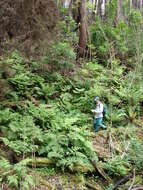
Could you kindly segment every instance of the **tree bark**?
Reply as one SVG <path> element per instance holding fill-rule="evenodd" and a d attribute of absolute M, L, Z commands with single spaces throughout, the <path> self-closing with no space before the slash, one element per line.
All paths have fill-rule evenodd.
<path fill-rule="evenodd" d="M 130 0 L 130 10 L 133 6 L 133 8 L 142 10 L 143 6 L 143 0 Z"/>
<path fill-rule="evenodd" d="M 73 17 L 71 16 L 73 16 L 72 11 L 73 0 L 70 0 L 69 7 L 69 16 Z"/>
<path fill-rule="evenodd" d="M 94 12 L 96 16 L 98 13 L 99 1 L 100 0 L 96 0 L 95 5 L 95 9 Z"/>
<path fill-rule="evenodd" d="M 134 8 L 138 8 L 138 0 L 132 0 L 132 3 Z M 140 1 L 141 1 L 142 0 L 140 0 Z"/>
<path fill-rule="evenodd" d="M 28 161 L 27 166 L 31 166 L 35 165 L 37 167 L 46 167 L 57 164 L 55 162 L 55 160 L 51 160 L 47 158 L 40 157 L 36 157 L 34 158 L 29 158 L 29 163 Z M 72 171 L 77 172 L 86 173 L 91 172 L 95 172 L 96 168 L 93 167 L 91 163 L 91 165 L 85 165 L 78 163 L 74 165 Z M 69 169 L 71 170 L 70 167 Z"/>
<path fill-rule="evenodd" d="M 140 10 L 142 11 L 143 5 L 143 0 L 140 0 L 139 5 Z"/>
<path fill-rule="evenodd" d="M 118 23 L 120 19 L 121 21 L 122 15 L 122 0 L 117 0 L 117 7 L 116 11 L 115 24 L 116 26 Z"/>
<path fill-rule="evenodd" d="M 88 39 L 88 35 L 87 20 L 87 11 L 86 4 L 86 0 L 81 0 L 80 3 L 79 9 L 80 13 L 79 33 L 79 57 L 85 57 L 87 44 Z"/>
<path fill-rule="evenodd" d="M 105 6 L 106 2 L 107 1 L 103 0 L 101 6 L 101 19 L 104 20 L 105 16 Z"/>
<path fill-rule="evenodd" d="M 130 14 L 132 10 L 132 0 L 130 0 Z"/>

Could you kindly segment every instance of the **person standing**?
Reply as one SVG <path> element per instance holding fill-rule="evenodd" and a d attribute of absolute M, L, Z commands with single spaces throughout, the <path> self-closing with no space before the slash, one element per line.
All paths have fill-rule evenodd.
<path fill-rule="evenodd" d="M 103 103 L 100 101 L 99 97 L 96 97 L 94 100 L 96 104 L 96 108 L 91 110 L 94 114 L 95 112 L 94 121 L 94 128 L 95 132 L 98 132 L 99 131 L 99 127 L 103 128 L 101 129 L 106 129 L 107 127 L 102 123 L 103 119 L 103 115 L 104 116 L 106 111 L 105 110 Z"/>

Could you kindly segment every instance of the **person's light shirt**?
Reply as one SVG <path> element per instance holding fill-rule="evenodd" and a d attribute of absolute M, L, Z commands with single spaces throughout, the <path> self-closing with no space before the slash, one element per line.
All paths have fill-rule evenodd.
<path fill-rule="evenodd" d="M 101 103 L 97 104 L 95 110 L 92 111 L 95 112 L 95 118 L 103 118 L 103 107 L 104 107 L 102 103 L 100 102 Z"/>

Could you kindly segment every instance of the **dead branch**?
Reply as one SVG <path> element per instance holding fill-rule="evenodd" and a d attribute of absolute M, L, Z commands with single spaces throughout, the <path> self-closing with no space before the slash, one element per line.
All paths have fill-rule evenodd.
<path fill-rule="evenodd" d="M 143 190 L 143 186 L 140 186 L 132 188 L 132 190 Z"/>
<path fill-rule="evenodd" d="M 130 179 L 131 175 L 132 174 L 130 174 L 126 176 L 117 182 L 112 189 L 113 190 L 117 189 L 121 184 L 124 184 Z"/>
<path fill-rule="evenodd" d="M 125 156 L 129 148 L 130 144 L 130 142 L 128 142 L 127 146 L 126 146 L 124 151 L 121 157 L 122 160 Z"/>
<path fill-rule="evenodd" d="M 110 177 L 105 173 L 101 165 L 96 163 L 96 162 L 91 160 L 90 159 L 91 163 L 95 169 L 95 171 L 97 171 L 107 182 L 112 183 L 112 181 Z"/>
<path fill-rule="evenodd" d="M 130 190 L 131 190 L 134 184 L 135 180 L 135 168 L 133 171 L 133 179 L 131 184 L 129 188 L 127 189 Z"/>

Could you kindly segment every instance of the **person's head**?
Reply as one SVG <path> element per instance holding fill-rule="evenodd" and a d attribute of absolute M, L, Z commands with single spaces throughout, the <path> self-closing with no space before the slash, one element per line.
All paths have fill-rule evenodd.
<path fill-rule="evenodd" d="M 97 95 L 94 100 L 97 105 L 100 101 L 99 97 Z"/>

